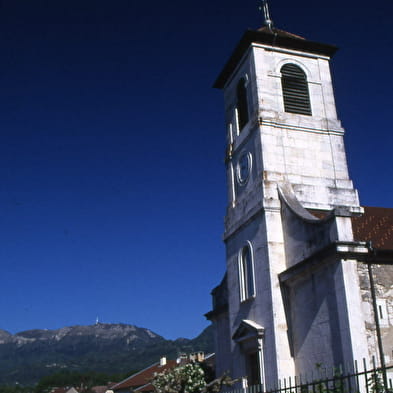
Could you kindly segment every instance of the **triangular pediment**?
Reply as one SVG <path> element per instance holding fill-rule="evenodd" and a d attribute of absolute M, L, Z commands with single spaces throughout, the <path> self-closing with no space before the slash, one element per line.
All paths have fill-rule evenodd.
<path fill-rule="evenodd" d="M 243 320 L 242 320 L 237 329 L 232 337 L 234 341 L 239 342 L 245 341 L 251 339 L 255 339 L 262 338 L 264 335 L 264 329 L 262 326 L 251 320 L 245 320 L 247 319 Z"/>

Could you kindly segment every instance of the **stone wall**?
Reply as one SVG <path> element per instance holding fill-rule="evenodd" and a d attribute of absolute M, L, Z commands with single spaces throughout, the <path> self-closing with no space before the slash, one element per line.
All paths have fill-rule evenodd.
<path fill-rule="evenodd" d="M 389 265 L 375 265 L 372 266 L 377 307 L 377 312 L 379 320 L 381 332 L 383 350 L 386 364 L 393 365 L 393 274 L 393 266 Z M 375 355 L 378 362 L 378 348 L 372 297 L 368 270 L 367 265 L 363 263 L 358 263 L 358 271 L 361 291 L 363 312 L 365 316 L 365 324 L 370 358 Z"/>

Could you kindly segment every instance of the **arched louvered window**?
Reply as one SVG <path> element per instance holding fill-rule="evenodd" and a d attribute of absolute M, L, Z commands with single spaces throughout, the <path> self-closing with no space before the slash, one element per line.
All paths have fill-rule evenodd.
<path fill-rule="evenodd" d="M 246 82 L 245 78 L 241 78 L 238 83 L 236 92 L 237 94 L 237 112 L 238 120 L 239 132 L 242 130 L 249 120 L 248 107 L 247 93 Z"/>
<path fill-rule="evenodd" d="M 311 108 L 308 87 L 306 75 L 300 67 L 294 64 L 286 64 L 281 68 L 281 72 L 282 80 L 281 78 L 285 113 L 286 112 L 307 115 L 311 115 Z"/>
<path fill-rule="evenodd" d="M 255 296 L 254 273 L 253 263 L 252 250 L 250 244 L 248 244 L 242 248 L 239 254 L 239 268 L 240 290 L 240 297 L 241 301 L 247 300 L 249 298 Z"/>

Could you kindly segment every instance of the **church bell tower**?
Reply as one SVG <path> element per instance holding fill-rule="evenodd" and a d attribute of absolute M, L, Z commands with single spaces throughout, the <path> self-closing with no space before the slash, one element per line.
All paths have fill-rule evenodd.
<path fill-rule="evenodd" d="M 230 369 L 232 377 L 247 376 L 249 384 L 264 384 L 268 390 L 279 378 L 297 375 L 313 368 L 317 363 L 334 366 L 365 357 L 366 347 L 356 264 L 353 254 L 365 252 L 364 246 L 353 241 L 351 217 L 362 213 L 357 194 L 349 177 L 343 139 L 344 131 L 337 116 L 329 63 L 336 50 L 334 46 L 311 41 L 273 27 L 265 1 L 265 27 L 245 33 L 213 85 L 224 93 L 227 136 L 226 163 L 228 198 L 224 237 L 226 248 L 227 272 L 223 282 L 213 292 L 213 310 L 207 315 L 216 327 L 217 367 L 218 374 Z"/>

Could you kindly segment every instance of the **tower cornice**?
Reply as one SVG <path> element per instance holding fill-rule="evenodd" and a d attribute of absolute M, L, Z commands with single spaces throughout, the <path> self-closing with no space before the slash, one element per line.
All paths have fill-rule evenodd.
<path fill-rule="evenodd" d="M 327 127 L 310 127 L 292 124 L 289 122 L 281 121 L 276 121 L 268 119 L 264 119 L 263 116 L 260 116 L 259 121 L 259 126 L 268 126 L 283 129 L 304 132 L 316 134 L 328 134 L 340 136 L 344 136 L 344 129 L 338 124 L 328 124 Z M 327 120 L 322 120 L 325 122 Z"/>

